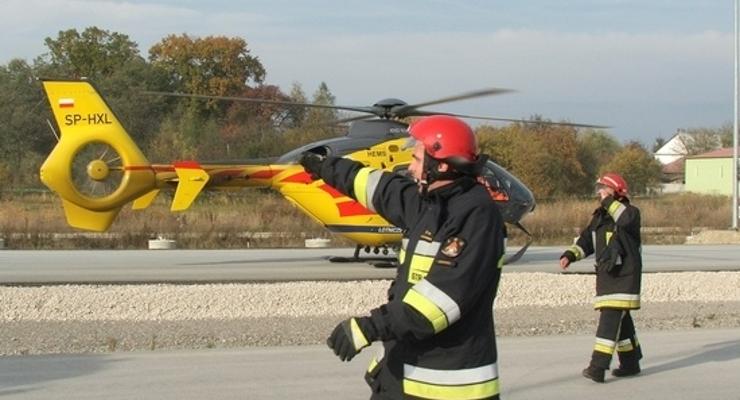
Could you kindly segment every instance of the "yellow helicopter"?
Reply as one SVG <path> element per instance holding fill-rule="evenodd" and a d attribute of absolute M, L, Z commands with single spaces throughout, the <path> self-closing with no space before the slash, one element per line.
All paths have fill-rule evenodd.
<path fill-rule="evenodd" d="M 369 107 L 318 106 L 368 113 L 362 116 L 345 119 L 351 123 L 346 136 L 314 142 L 288 152 L 270 164 L 215 164 L 193 161 L 183 161 L 166 164 L 151 164 L 128 134 L 115 114 L 94 86 L 86 80 L 42 80 L 42 85 L 60 133 L 59 141 L 41 167 L 40 174 L 42 182 L 61 197 L 67 221 L 72 227 L 102 232 L 109 228 L 124 205 L 133 201 L 133 209 L 146 209 L 161 190 L 174 190 L 171 211 L 187 210 L 203 190 L 220 190 L 247 187 L 268 187 L 277 190 L 296 207 L 335 234 L 357 243 L 354 258 L 333 258 L 334 262 L 359 260 L 361 251 L 386 254 L 400 243 L 402 231 L 379 216 L 320 180 L 313 180 L 296 161 L 306 151 L 347 157 L 377 168 L 404 173 L 411 160 L 411 152 L 403 146 L 408 137 L 407 124 L 398 120 L 405 117 L 443 114 L 471 118 L 527 122 L 518 120 L 423 111 L 421 107 L 453 101 L 508 92 L 504 89 L 488 89 L 413 105 L 397 99 L 385 99 Z M 483 175 L 493 190 L 505 220 L 524 230 L 519 221 L 536 207 L 532 192 L 514 176 L 490 159 L 485 166 Z M 253 99 L 190 95 L 151 92 L 155 94 L 228 100 L 262 101 Z M 553 123 L 577 126 L 594 126 L 568 123 Z M 519 258 L 530 242 L 514 257 Z M 270 101 L 290 105 L 298 103 Z M 317 105 L 300 104 L 309 107 Z"/>

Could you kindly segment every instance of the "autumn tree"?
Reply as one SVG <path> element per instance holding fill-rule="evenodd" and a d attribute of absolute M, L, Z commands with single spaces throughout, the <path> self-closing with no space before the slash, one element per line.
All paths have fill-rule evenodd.
<path fill-rule="evenodd" d="M 264 80 L 265 70 L 258 58 L 250 54 L 246 40 L 237 37 L 229 38 L 224 36 L 192 37 L 186 34 L 180 35 L 170 35 L 163 39 L 149 50 L 149 59 L 152 64 L 166 71 L 171 84 L 177 90 L 188 93 L 221 96 L 238 94 L 243 92 L 250 83 L 259 84 Z"/>
<path fill-rule="evenodd" d="M 481 151 L 492 156 L 494 160 L 515 174 L 531 189 L 537 198 L 579 194 L 583 192 L 582 182 L 585 174 L 578 158 L 578 147 L 576 131 L 573 127 L 552 125 L 535 121 L 531 123 L 516 123 L 500 128 L 485 126 L 476 129 Z"/>
<path fill-rule="evenodd" d="M 631 142 L 626 145 L 619 151 L 614 156 L 610 162 L 602 166 L 600 173 L 613 172 L 621 174 L 628 183 L 631 193 L 636 194 L 644 194 L 657 187 L 660 183 L 661 169 L 660 163 L 641 145 L 636 142 Z"/>
<path fill-rule="evenodd" d="M 290 98 L 286 95 L 276 85 L 260 85 L 253 88 L 249 88 L 243 92 L 243 98 L 258 100 L 263 100 L 267 102 L 234 101 L 228 108 L 220 130 L 219 143 L 215 143 L 214 149 L 218 152 L 225 152 L 226 157 L 256 158 L 273 156 L 282 151 L 280 136 L 285 119 L 288 112 L 286 105 L 269 103 L 290 101 Z M 201 142 L 208 142 L 216 135 L 212 135 Z"/>
<path fill-rule="evenodd" d="M 151 64 L 165 73 L 168 86 L 177 91 L 188 93 L 219 96 L 240 96 L 250 88 L 250 84 L 259 84 L 264 80 L 265 70 L 258 58 L 251 55 L 245 40 L 241 38 L 229 38 L 224 36 L 192 37 L 186 34 L 167 36 L 149 50 L 149 59 Z M 224 118 L 232 104 L 228 102 L 191 98 L 190 100 L 180 100 L 178 109 L 171 114 L 172 121 L 167 125 L 175 130 L 171 133 L 169 142 L 182 147 L 183 156 L 194 157 L 198 155 L 198 147 L 203 146 L 206 141 L 210 142 L 219 136 L 218 120 Z"/>

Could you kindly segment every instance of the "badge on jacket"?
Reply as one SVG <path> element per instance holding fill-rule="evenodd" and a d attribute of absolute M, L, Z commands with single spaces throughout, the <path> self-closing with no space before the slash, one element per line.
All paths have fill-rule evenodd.
<path fill-rule="evenodd" d="M 445 242 L 441 251 L 442 254 L 450 258 L 455 258 L 460 254 L 466 243 L 465 240 L 458 237 L 449 237 Z"/>

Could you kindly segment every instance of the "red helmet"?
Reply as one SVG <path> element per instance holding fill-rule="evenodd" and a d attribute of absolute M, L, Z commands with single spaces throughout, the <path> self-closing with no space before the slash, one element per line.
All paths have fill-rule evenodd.
<path fill-rule="evenodd" d="M 619 174 L 610 172 L 605 174 L 598 179 L 596 183 L 612 188 L 617 196 L 623 197 L 627 196 L 628 192 L 628 186 L 626 181 Z"/>
<path fill-rule="evenodd" d="M 413 139 L 423 143 L 425 150 L 431 157 L 440 160 L 451 159 L 457 158 L 458 160 L 471 163 L 476 161 L 477 157 L 477 146 L 475 136 L 470 126 L 461 120 L 455 117 L 443 115 L 434 115 L 417 120 L 408 129 L 409 133 Z"/>

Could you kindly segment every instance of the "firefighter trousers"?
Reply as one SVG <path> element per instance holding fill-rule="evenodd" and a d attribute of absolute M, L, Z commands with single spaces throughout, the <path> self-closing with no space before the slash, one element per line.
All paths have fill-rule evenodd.
<path fill-rule="evenodd" d="M 633 367 L 638 365 L 639 361 L 642 357 L 641 347 L 637 338 L 633 320 L 630 314 L 629 310 L 625 310 L 606 308 L 600 309 L 600 316 L 596 334 L 596 339 L 590 365 L 605 369 L 608 369 L 613 355 L 616 350 L 621 367 Z"/>

